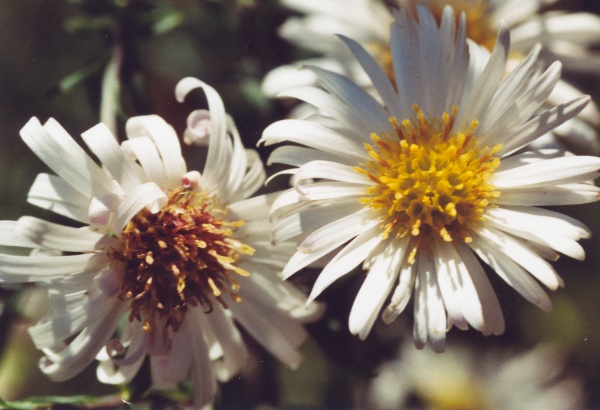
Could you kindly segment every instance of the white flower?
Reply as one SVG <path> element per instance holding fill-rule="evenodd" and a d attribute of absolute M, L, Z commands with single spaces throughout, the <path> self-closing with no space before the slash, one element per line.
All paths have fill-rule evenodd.
<path fill-rule="evenodd" d="M 450 5 L 459 13 L 465 11 L 467 18 L 467 37 L 491 50 L 500 25 L 505 22 L 511 30 L 511 51 L 509 69 L 524 58 L 539 42 L 544 46 L 539 59 L 548 65 L 558 59 L 562 62 L 565 73 L 600 75 L 600 52 L 593 50 L 600 42 L 600 17 L 590 13 L 547 9 L 558 0 L 393 0 L 394 7 L 410 10 L 416 17 L 416 4 L 427 6 L 440 22 L 444 5 Z M 315 76 L 312 72 L 298 70 L 298 66 L 309 64 L 347 75 L 361 85 L 369 86 L 368 77 L 334 35 L 348 36 L 363 45 L 379 62 L 388 74 L 392 73 L 389 49 L 389 33 L 386 29 L 392 20 L 392 12 L 381 0 L 279 0 L 283 5 L 305 15 L 298 17 L 291 17 L 280 27 L 280 35 L 295 45 L 324 56 L 277 68 L 264 77 L 263 90 L 267 95 L 274 96 L 294 85 L 314 84 Z M 600 128 L 600 111 L 594 103 L 590 103 L 576 118 L 557 128 L 547 138 L 585 152 L 598 152 L 600 148 L 596 129 Z M 581 96 L 582 92 L 569 83 L 561 79 L 549 97 L 549 102 L 554 104 Z"/>
<path fill-rule="evenodd" d="M 549 346 L 541 345 L 533 349 L 516 354 L 497 350 L 483 353 L 466 346 L 450 346 L 444 355 L 407 348 L 401 349 L 398 358 L 384 364 L 376 371 L 377 375 L 370 383 L 367 401 L 362 407 L 380 410 L 423 408 L 428 409 L 461 409 L 483 410 L 488 409 L 559 410 L 572 410 L 586 408 L 582 381 L 565 372 L 566 357 Z M 423 406 L 410 407 L 411 400 Z"/>
<path fill-rule="evenodd" d="M 305 14 L 304 16 L 292 17 L 286 20 L 279 30 L 281 36 L 295 45 L 323 56 L 300 61 L 296 64 L 281 66 L 268 73 L 263 82 L 263 92 L 269 96 L 274 96 L 291 86 L 310 84 L 315 80 L 314 74 L 307 71 L 299 71 L 297 67 L 307 64 L 314 65 L 347 75 L 362 82 L 368 81 L 360 67 L 346 48 L 341 46 L 336 34 L 350 37 L 369 48 L 372 53 L 380 52 L 378 56 L 384 59 L 389 55 L 385 47 L 389 42 L 389 25 L 393 20 L 390 10 L 382 1 L 359 0 L 280 0 L 281 4 L 291 9 Z"/>
<path fill-rule="evenodd" d="M 429 341 L 437 351 L 444 348 L 446 330 L 453 325 L 465 330 L 468 324 L 487 335 L 503 333 L 504 323 L 497 299 L 476 255 L 528 300 L 548 312 L 553 305 L 535 278 L 554 291 L 564 283 L 545 259 L 555 260 L 559 252 L 580 260 L 585 255 L 577 240 L 589 237 L 589 229 L 571 218 L 536 206 L 575 204 L 596 201 L 600 190 L 591 183 L 600 167 L 600 158 L 573 155 L 554 149 L 521 151 L 524 146 L 580 112 L 590 99 L 583 97 L 537 113 L 560 76 L 559 62 L 544 71 L 536 61 L 540 50 L 537 46 L 508 76 L 504 76 L 510 40 L 508 30 L 501 28 L 493 52 L 465 40 L 464 14 L 457 28 L 452 8 L 446 7 L 439 29 L 433 16 L 425 7 L 419 7 L 419 25 L 407 11 L 400 11 L 391 27 L 391 48 L 395 81 L 392 85 L 386 74 L 357 42 L 343 38 L 371 79 L 384 105 L 343 75 L 312 67 L 322 87 L 300 87 L 285 93 L 315 106 L 319 112 L 306 120 L 282 120 L 265 129 L 262 140 L 266 145 L 287 140 L 307 147 L 286 146 L 276 149 L 269 160 L 298 167 L 284 172 L 292 174 L 296 185 L 275 201 L 272 210 L 275 242 L 298 237 L 298 250 L 283 271 L 284 279 L 325 255 L 333 256 L 315 282 L 310 299 L 314 299 L 330 284 L 362 263 L 368 273 L 350 312 L 349 325 L 351 332 L 365 339 L 390 292 L 391 300 L 383 311 L 383 321 L 390 323 L 404 310 L 414 289 L 414 339 L 419 348 Z"/>
<path fill-rule="evenodd" d="M 102 123 L 83 133 L 83 140 L 102 165 L 91 158 L 53 118 L 43 125 L 33 117 L 20 132 L 24 141 L 57 175 L 39 174 L 28 195 L 28 202 L 83 224 L 77 228 L 28 217 L 0 223 L 0 242 L 4 245 L 36 249 L 33 256 L 0 255 L 0 283 L 37 282 L 49 292 L 48 316 L 29 330 L 37 347 L 46 353 L 39 366 L 51 379 L 59 381 L 74 377 L 96 358 L 99 362 L 98 380 L 114 384 L 128 383 L 138 371 L 145 357 L 149 356 L 154 388 L 172 388 L 192 374 L 195 407 L 205 405 L 215 395 L 216 379 L 224 381 L 237 374 L 245 364 L 248 352 L 237 324 L 287 366 L 296 367 L 301 359 L 296 349 L 307 335 L 299 321 L 308 320 L 319 313 L 314 305 L 305 305 L 306 297 L 276 277 L 294 246 L 273 247 L 269 241 L 270 229 L 266 217 L 273 195 L 248 198 L 263 184 L 266 174 L 255 150 L 245 150 L 232 120 L 226 113 L 217 91 L 196 79 L 186 78 L 177 85 L 176 94 L 180 101 L 194 88 L 202 88 L 208 100 L 210 115 L 204 110 L 190 114 L 189 126 L 188 139 L 208 138 L 208 151 L 203 173 L 188 171 L 175 130 L 160 117 L 152 115 L 131 118 L 126 125 L 128 140 L 120 144 Z"/>

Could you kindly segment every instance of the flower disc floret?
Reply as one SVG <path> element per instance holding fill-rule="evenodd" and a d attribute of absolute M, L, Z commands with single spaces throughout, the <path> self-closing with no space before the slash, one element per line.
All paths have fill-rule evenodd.
<path fill-rule="evenodd" d="M 488 1 L 474 0 L 418 0 L 417 3 L 425 4 L 430 10 L 439 25 L 441 23 L 443 11 L 446 6 L 451 6 L 455 11 L 456 18 L 458 23 L 461 13 L 465 13 L 467 32 L 467 37 L 490 50 L 493 50 L 498 32 L 493 28 L 495 27 L 491 18 L 490 6 Z"/>
<path fill-rule="evenodd" d="M 370 135 L 375 144 L 365 144 L 370 160 L 355 170 L 368 176 L 375 183 L 369 187 L 361 202 L 382 214 L 383 237 L 387 238 L 391 233 L 401 238 L 408 234 L 422 239 L 433 233 L 439 234 L 446 242 L 459 238 L 467 242 L 471 240 L 469 235 L 470 227 L 482 220 L 485 209 L 499 193 L 488 181 L 500 163 L 500 159 L 495 156 L 501 146 L 489 147 L 480 147 L 473 135 L 477 125 L 475 120 L 463 131 L 451 132 L 457 109 L 450 115 L 446 113 L 440 118 L 426 119 L 419 107 L 414 106 L 415 118 L 405 119 L 400 125 L 393 116 L 390 120 L 395 129 L 393 135 Z"/>
<path fill-rule="evenodd" d="M 227 221 L 225 211 L 214 196 L 184 188 L 178 188 L 169 195 L 168 203 L 156 214 L 144 209 L 134 216 L 122 232 L 123 249 L 111 253 L 114 259 L 124 263 L 122 286 L 119 298 L 132 301 L 130 320 L 136 319 L 142 321 L 146 331 L 154 332 L 158 320 L 177 331 L 188 307 L 200 305 L 211 311 L 214 298 L 225 306 L 222 294 L 227 293 L 236 301 L 240 300 L 238 294 L 239 286 L 235 275 L 248 276 L 248 272 L 235 265 L 243 254 L 253 255 L 254 249 L 231 237 L 237 228 L 243 225 L 244 221 Z"/>

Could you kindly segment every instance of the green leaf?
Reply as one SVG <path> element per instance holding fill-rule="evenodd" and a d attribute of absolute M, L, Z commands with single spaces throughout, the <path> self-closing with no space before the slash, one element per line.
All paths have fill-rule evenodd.
<path fill-rule="evenodd" d="M 13 401 L 6 401 L 0 398 L 0 407 L 6 409 L 17 409 L 30 410 L 34 408 L 50 406 L 57 404 L 80 405 L 93 404 L 99 401 L 99 397 L 87 396 L 69 396 L 65 397 L 59 396 L 47 396 L 45 397 L 34 397 L 23 400 Z"/>
<path fill-rule="evenodd" d="M 63 93 L 70 91 L 74 87 L 92 75 L 96 74 L 102 68 L 106 61 L 102 60 L 89 65 L 75 72 L 68 75 L 61 80 L 54 88 L 50 90 L 48 94 Z"/>
<path fill-rule="evenodd" d="M 96 35 L 104 33 L 113 33 L 116 29 L 116 18 L 109 16 L 101 16 L 92 18 L 86 17 L 76 16 L 70 18 L 65 21 L 64 26 L 65 30 L 70 33 L 80 35 L 84 34 L 89 35 L 91 34 Z"/>
<path fill-rule="evenodd" d="M 180 26 L 183 20 L 183 15 L 178 11 L 170 9 L 155 9 L 148 13 L 145 20 L 151 26 L 151 30 L 154 35 L 159 35 L 164 34 Z"/>

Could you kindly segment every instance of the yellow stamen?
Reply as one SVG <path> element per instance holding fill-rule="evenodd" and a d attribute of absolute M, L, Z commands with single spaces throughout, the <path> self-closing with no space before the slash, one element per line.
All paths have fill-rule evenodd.
<path fill-rule="evenodd" d="M 425 4 L 428 7 L 439 24 L 442 18 L 443 10 L 446 5 L 450 5 L 454 9 L 457 23 L 460 17 L 461 13 L 465 12 L 466 21 L 467 37 L 491 51 L 494 47 L 497 34 L 492 21 L 488 1 L 484 0 L 416 0 L 417 3 Z"/>
<path fill-rule="evenodd" d="M 225 219 L 226 211 L 213 196 L 179 187 L 170 194 L 167 205 L 154 214 L 144 209 L 134 216 L 122 232 L 123 249 L 111 251 L 110 255 L 114 260 L 123 264 L 123 284 L 119 295 L 121 299 L 131 301 L 130 319 L 144 320 L 146 331 L 152 332 L 156 329 L 170 326 L 177 330 L 189 306 L 203 305 L 211 311 L 215 300 L 226 306 L 223 296 L 228 295 L 235 301 L 242 300 L 237 294 L 239 286 L 235 276 L 250 276 L 249 272 L 237 266 L 242 255 L 253 255 L 254 249 L 238 240 L 230 237 L 246 221 L 229 221 Z M 156 324 L 155 320 L 161 320 L 161 325 Z"/>
<path fill-rule="evenodd" d="M 370 178 L 373 183 L 359 202 L 381 213 L 382 222 L 381 227 L 383 239 L 392 234 L 401 238 L 409 234 L 414 237 L 413 242 L 415 246 L 409 254 L 408 261 L 414 263 L 418 244 L 435 233 L 448 243 L 454 240 L 472 241 L 469 233 L 483 218 L 484 209 L 492 204 L 500 194 L 489 181 L 501 161 L 496 155 L 502 146 L 481 147 L 475 133 L 478 122 L 474 120 L 461 130 L 452 130 L 459 109 L 455 106 L 450 114 L 444 113 L 440 118 L 427 118 L 418 106 L 414 106 L 415 117 L 402 120 L 400 127 L 396 118 L 389 118 L 394 131 L 381 135 L 371 135 L 375 144 L 365 144 L 369 161 L 354 169 Z"/>

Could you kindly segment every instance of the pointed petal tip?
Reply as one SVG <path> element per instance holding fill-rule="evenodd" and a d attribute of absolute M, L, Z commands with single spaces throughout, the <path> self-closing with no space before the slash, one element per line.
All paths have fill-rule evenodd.
<path fill-rule="evenodd" d="M 499 46 L 505 49 L 504 52 L 508 55 L 510 44 L 510 30 L 508 25 L 505 20 L 501 20 L 499 24 L 499 28 L 497 37 L 494 49 Z"/>
<path fill-rule="evenodd" d="M 549 298 L 544 300 L 538 301 L 536 304 L 541 310 L 548 314 L 552 312 L 553 310 L 553 305 Z"/>
<path fill-rule="evenodd" d="M 433 341 L 431 341 L 431 345 L 434 351 L 439 354 L 444 352 L 446 347 L 446 343 L 445 336 L 444 338 L 439 340 Z"/>

